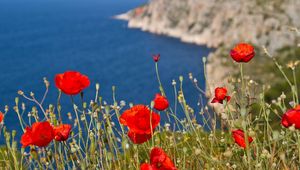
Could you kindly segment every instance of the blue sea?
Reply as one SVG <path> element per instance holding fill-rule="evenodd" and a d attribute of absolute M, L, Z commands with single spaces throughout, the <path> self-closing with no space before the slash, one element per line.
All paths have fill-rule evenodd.
<path fill-rule="evenodd" d="M 116 86 L 116 96 L 118 101 L 125 100 L 127 104 L 131 102 L 135 104 L 149 104 L 158 90 L 158 85 L 155 74 L 155 66 L 151 55 L 161 53 L 159 68 L 162 82 L 170 101 L 174 100 L 173 88 L 171 84 L 173 79 L 177 80 L 180 75 L 184 76 L 184 92 L 189 104 L 196 107 L 198 102 L 199 94 L 187 77 L 190 72 L 198 79 L 200 86 L 204 88 L 202 57 L 207 55 L 211 50 L 206 47 L 183 43 L 176 39 L 144 32 L 137 29 L 129 29 L 126 22 L 112 19 L 112 16 L 125 12 L 147 2 L 143 0 L 35 0 L 0 0 L 0 109 L 3 113 L 5 105 L 9 106 L 10 110 L 6 116 L 5 123 L 9 130 L 16 129 L 20 130 L 16 113 L 12 110 L 18 90 L 22 90 L 27 94 L 33 91 L 37 99 L 41 99 L 45 90 L 42 77 L 47 77 L 51 86 L 44 107 L 51 103 L 56 103 L 58 93 L 54 83 L 55 74 L 71 70 L 76 70 L 88 75 L 91 81 L 91 86 L 85 90 L 85 99 L 88 103 L 95 96 L 95 83 L 100 83 L 100 94 L 107 103 L 112 103 L 112 86 Z M 62 99 L 64 118 L 67 119 L 66 113 L 72 111 L 70 98 L 63 94 Z M 22 116 L 26 117 L 32 106 L 30 102 L 20 98 L 20 102 L 25 102 L 27 106 L 27 112 Z"/>

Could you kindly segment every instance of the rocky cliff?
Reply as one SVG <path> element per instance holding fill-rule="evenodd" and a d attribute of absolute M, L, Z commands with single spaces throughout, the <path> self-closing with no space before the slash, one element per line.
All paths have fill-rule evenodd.
<path fill-rule="evenodd" d="M 188 42 L 207 45 L 209 47 L 218 47 L 223 44 L 229 43 L 233 44 L 242 41 L 252 42 L 258 46 L 266 45 L 271 52 L 284 46 L 295 44 L 295 36 L 289 33 L 289 27 L 300 27 L 300 0 L 252 0 L 248 1 L 238 0 L 152 0 L 147 4 L 130 11 L 119 18 L 128 19 L 128 27 L 140 28 L 145 31 L 149 31 L 153 33 L 162 34 L 179 38 L 183 41 Z"/>
<path fill-rule="evenodd" d="M 152 0 L 147 4 L 130 11 L 125 14 L 117 16 L 117 18 L 128 20 L 128 27 L 139 28 L 143 30 L 158 34 L 162 34 L 178 38 L 185 42 L 194 43 L 210 47 L 217 48 L 216 52 L 211 54 L 208 58 L 207 72 L 209 81 L 212 86 L 220 86 L 224 85 L 224 80 L 234 73 L 231 71 L 239 69 L 231 69 L 236 66 L 225 64 L 230 62 L 226 62 L 229 58 L 227 54 L 220 56 L 225 53 L 220 50 L 229 51 L 228 48 L 241 41 L 254 43 L 257 47 L 266 46 L 268 50 L 272 53 L 279 49 L 288 46 L 295 46 L 298 40 L 296 35 L 289 29 L 300 27 L 300 0 Z M 214 70 L 223 70 L 217 72 Z"/>

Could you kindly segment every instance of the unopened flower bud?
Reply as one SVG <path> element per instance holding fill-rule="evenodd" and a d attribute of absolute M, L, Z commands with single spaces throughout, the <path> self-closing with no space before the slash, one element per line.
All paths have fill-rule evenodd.
<path fill-rule="evenodd" d="M 30 96 L 33 97 L 34 97 L 34 93 L 32 92 L 30 92 Z"/>
<path fill-rule="evenodd" d="M 98 84 L 97 82 L 95 86 L 97 91 L 99 90 L 100 86 L 99 82 Z"/>
<path fill-rule="evenodd" d="M 175 86 L 176 85 L 176 81 L 174 80 L 172 80 L 172 85 Z"/>
<path fill-rule="evenodd" d="M 24 95 L 24 92 L 20 90 L 18 92 L 19 95 Z"/>
<path fill-rule="evenodd" d="M 180 83 L 181 82 L 183 81 L 183 76 L 179 76 Z"/>

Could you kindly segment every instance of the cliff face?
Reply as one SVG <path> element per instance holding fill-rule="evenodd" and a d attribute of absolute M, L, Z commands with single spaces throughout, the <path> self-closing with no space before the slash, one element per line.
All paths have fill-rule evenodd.
<path fill-rule="evenodd" d="M 231 0 L 152 0 L 149 4 L 135 9 L 127 13 L 123 18 L 128 20 L 128 26 L 159 34 L 163 34 L 174 37 L 180 38 L 182 41 L 206 45 L 209 47 L 218 47 L 223 44 L 228 43 L 233 44 L 237 42 L 244 41 L 251 42 L 259 46 L 266 45 L 271 52 L 286 45 L 295 45 L 295 36 L 291 34 L 287 29 L 291 26 L 300 27 L 300 0 L 253 0 L 249 1 Z"/>
<path fill-rule="evenodd" d="M 293 27 L 300 28 L 300 0 L 151 0 L 148 4 L 130 11 L 128 13 L 118 16 L 118 18 L 128 20 L 128 26 L 158 34 L 162 34 L 174 37 L 179 38 L 183 41 L 207 46 L 217 48 L 217 50 L 208 57 L 207 72 L 207 82 L 212 88 L 206 90 L 209 95 L 216 86 L 225 86 L 227 78 L 234 75 L 238 71 L 237 66 L 231 61 L 228 53 L 230 48 L 238 42 L 250 42 L 254 44 L 258 47 L 264 46 L 272 53 L 281 48 L 288 46 L 296 46 L 298 39 L 296 33 L 289 30 Z M 259 72 L 252 72 L 251 79 L 259 81 L 264 80 L 266 84 L 273 81 L 266 78 L 262 78 L 261 75 L 268 74 L 265 70 L 266 65 L 271 67 L 272 63 L 272 59 L 267 59 L 258 51 L 257 55 L 252 63 L 247 65 L 249 70 L 262 70 Z"/>

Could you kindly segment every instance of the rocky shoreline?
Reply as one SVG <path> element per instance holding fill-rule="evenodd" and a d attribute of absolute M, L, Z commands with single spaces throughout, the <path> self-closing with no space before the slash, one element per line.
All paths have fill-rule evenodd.
<path fill-rule="evenodd" d="M 193 43 L 201 45 L 205 45 L 216 48 L 226 43 L 230 42 L 233 44 L 237 42 L 244 41 L 251 42 L 260 46 L 267 46 L 271 52 L 282 47 L 295 44 L 296 37 L 289 32 L 289 28 L 294 27 L 300 27 L 300 0 L 273 0 L 266 2 L 259 0 L 248 1 L 226 0 L 222 1 L 216 0 L 163 0 L 154 0 L 149 3 L 123 14 L 115 17 L 119 19 L 128 20 L 128 28 L 139 28 L 144 31 L 148 31 L 153 33 L 165 35 L 181 39 L 184 42 Z"/>
<path fill-rule="evenodd" d="M 262 0 L 245 1 L 233 0 L 171 0 L 152 0 L 147 4 L 117 16 L 115 18 L 128 21 L 128 28 L 138 28 L 152 33 L 166 35 L 172 37 L 178 38 L 184 42 L 207 46 L 210 48 L 216 48 L 216 51 L 208 56 L 207 73 L 208 82 L 213 86 L 224 86 L 224 80 L 231 75 L 232 66 L 222 64 L 222 61 L 226 59 L 228 55 L 220 56 L 221 50 L 228 49 L 240 41 L 252 43 L 259 47 L 265 46 L 272 54 L 277 50 L 287 46 L 295 46 L 299 41 L 299 37 L 293 32 L 289 30 L 300 27 L 300 0 L 272 0 L 268 1 Z M 217 68 L 223 72 L 216 72 L 214 68 Z"/>

